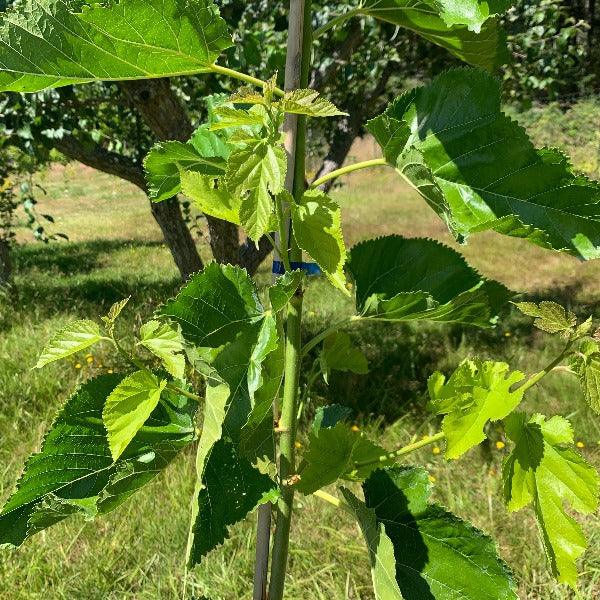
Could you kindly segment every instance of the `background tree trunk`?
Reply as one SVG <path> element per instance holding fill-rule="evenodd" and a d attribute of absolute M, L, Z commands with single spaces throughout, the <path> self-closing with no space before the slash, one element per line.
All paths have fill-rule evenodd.
<path fill-rule="evenodd" d="M 159 79 L 122 82 L 120 85 L 127 97 L 140 113 L 149 127 L 156 135 L 159 140 L 177 140 L 186 143 L 193 133 L 193 127 L 187 112 L 177 96 L 171 88 L 169 79 Z M 235 225 L 206 215 L 210 238 L 210 245 L 215 259 L 219 262 L 227 262 L 233 264 L 239 264 L 239 239 L 238 230 Z M 158 210 L 153 212 L 163 232 L 171 226 L 162 219 L 173 217 L 183 220 L 179 209 L 179 217 L 175 216 L 176 211 Z M 185 246 L 187 255 L 192 255 L 192 249 Z M 179 230 L 179 224 L 175 228 Z"/>
<path fill-rule="evenodd" d="M 0 289 L 7 286 L 10 282 L 12 271 L 12 265 L 10 251 L 10 244 L 8 240 L 0 239 Z"/>

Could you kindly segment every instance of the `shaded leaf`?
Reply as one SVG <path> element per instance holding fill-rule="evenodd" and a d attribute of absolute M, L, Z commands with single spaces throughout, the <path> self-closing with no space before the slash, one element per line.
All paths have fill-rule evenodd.
<path fill-rule="evenodd" d="M 314 259 L 333 285 L 347 294 L 344 266 L 346 259 L 346 252 L 341 223 L 341 211 L 338 205 L 323 192 L 319 190 L 310 190 L 305 193 L 300 201 L 296 204 L 289 196 L 291 211 L 291 217 L 294 236 L 299 247 L 306 252 Z"/>
<path fill-rule="evenodd" d="M 333 427 L 316 429 L 312 428 L 308 436 L 309 441 L 308 448 L 302 459 L 298 472 L 300 479 L 296 486 L 298 490 L 305 494 L 311 494 L 321 488 L 336 482 L 340 478 L 351 480 L 360 480 L 365 478 L 374 470 L 389 463 L 379 459 L 387 454 L 386 450 L 370 441 L 362 432 L 354 431 L 344 422 L 337 422 Z M 371 463 L 363 465 L 359 463 Z"/>
<path fill-rule="evenodd" d="M 421 0 L 416 2 L 412 0 L 364 0 L 358 12 L 411 30 L 433 43 L 446 49 L 453 55 L 466 62 L 492 70 L 506 62 L 509 56 L 504 32 L 496 19 L 488 19 L 491 15 L 504 12 L 509 5 L 501 0 L 497 2 L 482 2 L 478 0 L 468 0 L 460 2 L 449 0 Z"/>
<path fill-rule="evenodd" d="M 229 537 L 228 527 L 244 519 L 250 511 L 260 504 L 277 500 L 277 487 L 268 475 L 260 473 L 247 459 L 238 455 L 234 446 L 231 442 L 221 439 L 211 449 L 210 456 L 203 473 L 203 486 L 198 495 L 198 514 L 192 529 L 193 539 L 190 556 L 190 564 L 198 564 L 203 556 L 222 543 Z"/>
<path fill-rule="evenodd" d="M 299 270 L 285 272 L 281 277 L 278 277 L 275 283 L 269 287 L 269 296 L 271 308 L 275 314 L 283 310 L 301 285 L 303 278 L 303 272 Z"/>
<path fill-rule="evenodd" d="M 255 286 L 245 270 L 235 266 L 211 263 L 201 272 L 193 276 L 180 292 L 176 298 L 167 302 L 160 312 L 179 324 L 185 339 L 194 345 L 216 348 L 234 339 L 238 333 L 252 325 L 262 314 L 262 309 Z"/>
<path fill-rule="evenodd" d="M 200 138 L 196 136 L 196 143 L 184 143 L 176 141 L 160 142 L 154 145 L 144 161 L 144 167 L 150 198 L 157 202 L 170 198 L 179 192 L 181 188 L 181 172 L 195 172 L 206 176 L 223 174 L 225 170 L 225 161 L 219 156 L 207 156 L 196 147 Z M 204 150 L 210 152 L 214 149 L 210 146 Z"/>
<path fill-rule="evenodd" d="M 167 323 L 153 320 L 141 326 L 140 331 L 140 344 L 142 345 L 161 360 L 167 372 L 177 379 L 183 379 L 185 367 L 185 358 L 183 354 L 184 346 L 184 341 L 180 331 Z"/>
<path fill-rule="evenodd" d="M 157 406 L 167 382 L 159 379 L 150 372 L 140 370 L 124 378 L 112 391 L 108 397 L 102 413 L 102 418 L 108 434 L 108 443 L 114 460 L 118 459 Z"/>
<path fill-rule="evenodd" d="M 37 362 L 34 368 L 40 368 L 50 363 L 67 357 L 91 346 L 99 341 L 103 338 L 98 324 L 89 320 L 78 320 L 67 325 L 57 332 L 43 349 Z"/>
<path fill-rule="evenodd" d="M 383 148 L 385 158 L 407 179 L 449 226 L 453 233 L 462 241 L 471 233 L 489 230 L 526 239 L 542 247 L 565 251 L 585 259 L 600 257 L 600 185 L 572 172 L 567 160 L 559 151 L 551 149 L 535 150 L 524 129 L 501 112 L 499 82 L 489 74 L 477 69 L 455 69 L 436 77 L 430 85 L 413 90 L 399 97 L 383 114 L 369 122 L 368 128 Z"/>
<path fill-rule="evenodd" d="M 197 404 L 166 392 L 170 404 L 159 405 L 119 459 L 113 463 L 102 419 L 102 412 L 106 399 L 124 377 L 116 374 L 102 376 L 88 381 L 76 391 L 59 413 L 45 437 L 40 452 L 29 457 L 15 493 L 9 498 L 0 515 L 0 544 L 20 545 L 28 536 L 74 512 L 79 512 L 89 516 L 111 511 L 151 480 L 172 461 L 181 449 L 189 445 L 194 438 L 193 417 Z"/>
<path fill-rule="evenodd" d="M 387 320 L 417 320 L 426 319 L 444 322 L 457 322 L 486 327 L 494 323 L 500 307 L 508 300 L 510 294 L 506 288 L 497 282 L 486 280 L 467 264 L 462 256 L 455 251 L 435 241 L 426 239 L 409 239 L 398 236 L 389 236 L 363 242 L 351 249 L 348 268 L 356 283 L 356 303 L 358 313 L 367 318 Z"/>
<path fill-rule="evenodd" d="M 347 420 L 352 413 L 352 410 L 348 407 L 337 404 L 322 406 L 317 409 L 311 427 L 312 432 L 318 435 L 318 430 L 321 428 L 330 428 L 335 426 L 339 422 Z"/>
<path fill-rule="evenodd" d="M 524 413 L 514 413 L 505 422 L 506 433 L 516 446 L 503 464 L 504 493 L 509 510 L 516 511 L 532 502 L 542 535 L 542 539 L 552 571 L 559 581 L 575 588 L 577 577 L 576 559 L 584 553 L 587 543 L 580 526 L 565 510 L 565 502 L 574 510 L 584 514 L 594 513 L 598 505 L 598 476 L 594 468 L 569 446 L 573 443 L 573 434 L 570 423 L 562 417 L 556 415 L 548 420 L 538 413 L 529 419 Z"/>
<path fill-rule="evenodd" d="M 444 600 L 451 598 L 466 600 L 518 600 L 507 566 L 499 559 L 494 542 L 480 531 L 437 505 L 428 503 L 430 488 L 427 472 L 420 468 L 406 467 L 395 467 L 375 471 L 363 485 L 365 503 L 358 500 L 350 491 L 343 489 L 343 494 L 357 516 L 369 548 L 377 600 L 409 600 L 425 598 Z"/>
<path fill-rule="evenodd" d="M 225 23 L 219 15 L 216 5 L 211 0 L 189 0 L 185 3 L 177 0 L 124 0 L 106 5 L 83 5 L 81 14 L 70 10 L 69 3 L 61 0 L 25 0 L 3 14 L 0 20 L 0 66 L 0 90 L 7 91 L 35 92 L 46 88 L 99 81 L 155 78 L 206 72 L 223 50 L 233 45 Z"/>
<path fill-rule="evenodd" d="M 327 383 L 329 375 L 332 370 L 362 374 L 368 373 L 368 362 L 363 352 L 354 346 L 349 335 L 343 331 L 339 331 L 330 335 L 324 340 L 322 350 L 319 356 L 322 372 L 325 380 Z"/>
<path fill-rule="evenodd" d="M 485 427 L 488 421 L 497 421 L 508 416 L 521 402 L 523 394 L 518 388 L 511 392 L 512 387 L 524 379 L 524 374 L 519 371 L 509 372 L 508 364 L 501 362 L 464 360 L 448 380 L 439 372 L 433 373 L 427 382 L 431 401 L 428 407 L 437 414 L 445 414 L 441 427 L 447 442 L 446 455 L 447 459 L 456 459 L 486 438 Z"/>

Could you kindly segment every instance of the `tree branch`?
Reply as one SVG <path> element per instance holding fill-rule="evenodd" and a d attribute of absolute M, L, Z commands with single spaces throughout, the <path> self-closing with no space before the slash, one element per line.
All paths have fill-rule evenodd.
<path fill-rule="evenodd" d="M 348 35 L 333 55 L 330 61 L 322 65 L 318 68 L 314 70 L 311 76 L 309 87 L 313 89 L 320 90 L 333 80 L 342 65 L 346 64 L 352 55 L 364 39 L 361 20 L 352 20 L 348 26 Z"/>
<path fill-rule="evenodd" d="M 379 113 L 381 102 L 377 100 L 384 92 L 389 80 L 394 72 L 394 65 L 388 65 L 384 69 L 377 85 L 368 95 L 359 95 L 352 104 L 349 116 L 341 118 L 338 122 L 329 150 L 313 180 L 313 182 L 342 167 L 345 161 L 354 141 L 359 134 L 365 121 Z M 333 179 L 328 181 L 321 187 L 326 191 L 332 187 L 335 181 Z"/>
<path fill-rule="evenodd" d="M 142 167 L 138 163 L 127 157 L 107 150 L 90 138 L 83 139 L 70 135 L 65 135 L 61 138 L 55 140 L 55 146 L 61 153 L 70 158 L 105 173 L 119 177 L 132 183 L 147 193 L 146 184 Z"/>

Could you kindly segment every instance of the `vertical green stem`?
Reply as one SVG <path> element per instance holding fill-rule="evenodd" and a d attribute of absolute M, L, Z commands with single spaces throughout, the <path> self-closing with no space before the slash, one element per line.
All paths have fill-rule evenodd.
<path fill-rule="evenodd" d="M 279 423 L 279 474 L 281 494 L 277 507 L 276 526 L 273 545 L 269 600 L 282 600 L 286 573 L 290 531 L 293 509 L 294 489 L 289 480 L 296 471 L 295 462 L 296 420 L 300 370 L 302 358 L 302 342 L 301 335 L 303 290 L 299 289 L 289 303 L 286 326 L 284 382 L 281 416 Z M 311 24 L 311 0 L 291 0 L 288 36 L 288 54 L 286 68 L 286 89 L 308 86 L 312 37 Z M 304 117 L 298 118 L 287 115 L 298 120 L 288 123 L 289 158 L 287 187 L 293 194 L 295 199 L 299 199 L 304 192 L 305 180 L 306 124 Z M 302 253 L 290 234 L 289 262 L 302 262 Z"/>

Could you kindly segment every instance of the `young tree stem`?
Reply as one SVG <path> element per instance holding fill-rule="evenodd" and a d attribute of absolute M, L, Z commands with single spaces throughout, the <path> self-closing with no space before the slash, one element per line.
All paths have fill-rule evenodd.
<path fill-rule="evenodd" d="M 281 418 L 279 424 L 279 475 L 281 495 L 277 505 L 276 527 L 273 545 L 271 576 L 269 588 L 269 600 L 282 600 L 286 573 L 290 531 L 293 508 L 294 489 L 288 480 L 296 472 L 295 463 L 296 420 L 302 343 L 301 334 L 303 290 L 299 288 L 288 304 L 286 329 L 284 383 Z M 285 84 L 285 90 L 307 87 L 312 40 L 311 21 L 311 0 L 291 0 L 290 5 Z M 286 187 L 298 200 L 304 192 L 306 138 L 305 119 L 287 114 L 285 129 L 287 134 L 286 149 L 288 156 L 288 173 Z M 302 262 L 302 253 L 291 234 L 289 246 L 282 248 L 283 252 L 288 252 L 289 262 Z M 290 232 L 290 224 L 285 223 L 285 230 Z"/>

